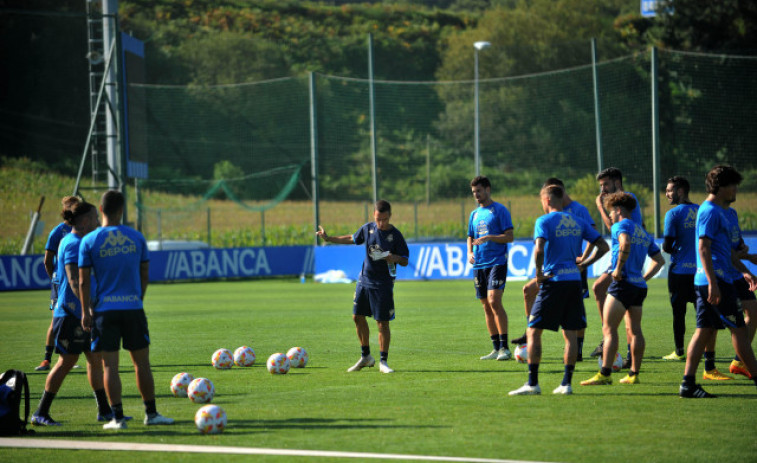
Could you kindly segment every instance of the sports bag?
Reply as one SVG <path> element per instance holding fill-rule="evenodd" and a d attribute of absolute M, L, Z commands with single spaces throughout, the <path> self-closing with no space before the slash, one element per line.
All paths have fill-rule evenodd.
<path fill-rule="evenodd" d="M 30 401 L 28 381 L 25 373 L 21 371 L 11 369 L 0 375 L 0 436 L 13 436 L 33 434 L 34 430 L 27 430 L 30 408 Z M 20 419 L 20 406 L 22 397 L 24 398 L 25 408 L 24 420 Z"/>

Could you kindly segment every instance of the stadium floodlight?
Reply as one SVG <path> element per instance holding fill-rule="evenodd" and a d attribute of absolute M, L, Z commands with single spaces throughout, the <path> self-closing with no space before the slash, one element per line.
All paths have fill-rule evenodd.
<path fill-rule="evenodd" d="M 491 46 L 491 43 L 486 41 L 478 41 L 473 44 L 474 46 L 474 98 L 475 102 L 474 119 L 474 156 L 475 176 L 480 176 L 480 150 L 479 141 L 480 121 L 479 98 L 479 51 L 487 48 Z"/>

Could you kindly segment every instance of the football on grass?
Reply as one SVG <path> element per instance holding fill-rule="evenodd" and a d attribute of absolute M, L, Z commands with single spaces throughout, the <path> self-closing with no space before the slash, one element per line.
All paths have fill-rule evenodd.
<path fill-rule="evenodd" d="M 266 364 L 268 371 L 272 374 L 285 374 L 289 371 L 290 365 L 289 358 L 285 354 L 281 353 L 275 353 L 269 357 Z"/>
<path fill-rule="evenodd" d="M 290 362 L 290 367 L 297 368 L 304 368 L 307 364 L 309 360 L 309 356 L 307 352 L 304 348 L 300 347 L 292 347 L 287 353 L 286 355 Z"/>
<path fill-rule="evenodd" d="M 241 367 L 249 367 L 253 365 L 256 359 L 255 353 L 253 349 L 247 346 L 241 346 L 235 350 L 233 357 L 234 364 Z"/>
<path fill-rule="evenodd" d="M 234 362 L 231 354 L 229 350 L 222 348 L 215 351 L 212 356 L 212 365 L 217 369 L 230 369 Z"/>
<path fill-rule="evenodd" d="M 528 358 L 527 345 L 528 344 L 518 344 L 514 351 L 514 358 L 520 363 L 527 363 Z"/>
<path fill-rule="evenodd" d="M 215 392 L 213 383 L 208 378 L 196 378 L 190 382 L 187 390 L 187 394 L 190 400 L 195 403 L 208 403 L 212 401 Z"/>
<path fill-rule="evenodd" d="M 187 394 L 188 387 L 191 382 L 194 378 L 191 374 L 184 372 L 176 374 L 171 381 L 170 387 L 172 394 L 176 397 L 187 397 L 188 393 Z"/>
<path fill-rule="evenodd" d="M 225 411 L 220 407 L 216 405 L 205 405 L 198 410 L 195 415 L 195 423 L 198 430 L 203 434 L 215 434 L 223 432 L 227 423 L 227 417 Z"/>
<path fill-rule="evenodd" d="M 624 360 L 622 356 L 619 352 L 616 352 L 615 360 L 614 361 L 612 367 L 613 372 L 617 372 L 621 370 L 623 364 L 623 360 Z M 602 356 L 598 356 L 598 364 L 600 369 L 601 369 L 603 365 Z"/>

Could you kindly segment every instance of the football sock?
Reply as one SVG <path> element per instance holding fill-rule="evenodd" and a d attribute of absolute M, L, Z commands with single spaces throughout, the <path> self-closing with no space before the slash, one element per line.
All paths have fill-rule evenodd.
<path fill-rule="evenodd" d="M 52 355 L 54 350 L 54 346 L 50 345 L 46 345 L 45 348 L 45 353 L 44 360 L 51 361 Z"/>
<path fill-rule="evenodd" d="M 630 369 L 628 375 L 631 376 L 637 376 L 638 374 L 639 373 L 631 370 Z"/>
<path fill-rule="evenodd" d="M 388 359 L 388 352 L 381 351 L 380 354 L 380 361 L 386 363 Z"/>
<path fill-rule="evenodd" d="M 150 400 L 144 401 L 146 415 L 151 416 L 155 415 L 157 412 L 156 407 L 156 403 L 155 399 Z"/>
<path fill-rule="evenodd" d="M 677 302 L 673 304 L 673 320 L 674 342 L 676 349 L 676 355 L 683 355 L 685 330 L 686 303 Z"/>
<path fill-rule="evenodd" d="M 361 355 L 364 357 L 366 357 L 370 355 L 370 346 L 361 346 Z"/>
<path fill-rule="evenodd" d="M 735 355 L 734 358 L 734 360 L 738 362 L 739 361 L 741 361 L 738 355 Z"/>
<path fill-rule="evenodd" d="M 604 376 L 610 376 L 612 372 L 612 369 L 610 368 L 601 367 L 600 373 Z"/>
<path fill-rule="evenodd" d="M 108 402 L 105 390 L 103 389 L 94 390 L 94 394 L 99 414 L 104 416 L 113 413 Z"/>
<path fill-rule="evenodd" d="M 575 365 L 565 365 L 564 374 L 563 381 L 562 379 L 561 385 L 565 386 L 566 385 L 570 385 L 572 381 L 572 378 L 575 367 Z"/>
<path fill-rule="evenodd" d="M 51 404 L 56 395 L 55 393 L 49 392 L 45 390 L 41 398 L 36 414 L 40 416 L 48 416 Z"/>
<path fill-rule="evenodd" d="M 529 386 L 533 386 L 538 385 L 538 376 L 539 364 L 529 364 L 528 367 L 529 373 L 528 380 L 528 384 Z"/>
<path fill-rule="evenodd" d="M 705 366 L 705 370 L 708 371 L 714 369 L 715 369 L 715 352 L 704 352 Z"/>
<path fill-rule="evenodd" d="M 506 348 L 508 344 L 508 334 L 499 334 L 500 348 Z"/>
<path fill-rule="evenodd" d="M 684 355 L 684 351 L 683 347 L 676 347 L 675 351 L 676 355 L 680 356 Z"/>
<path fill-rule="evenodd" d="M 490 336 L 494 350 L 497 351 L 499 350 L 501 346 L 499 338 L 499 334 L 495 334 Z"/>
<path fill-rule="evenodd" d="M 584 341 L 584 337 L 577 337 L 577 341 L 578 347 L 577 352 L 580 357 L 582 354 L 583 345 Z"/>
<path fill-rule="evenodd" d="M 695 376 L 688 376 L 684 375 L 683 377 L 683 381 L 684 385 L 693 387 L 694 385 L 695 387 Z"/>
<path fill-rule="evenodd" d="M 631 348 L 630 344 L 627 344 L 627 352 L 626 359 L 630 360 L 631 358 Z"/>
<path fill-rule="evenodd" d="M 113 418 L 119 421 L 124 419 L 123 408 L 121 403 L 117 404 L 112 404 L 111 407 L 113 414 Z"/>

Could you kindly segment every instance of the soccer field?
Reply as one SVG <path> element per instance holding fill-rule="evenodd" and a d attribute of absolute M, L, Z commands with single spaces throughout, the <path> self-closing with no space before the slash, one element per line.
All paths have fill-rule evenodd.
<path fill-rule="evenodd" d="M 541 461 L 606 462 L 610 460 L 655 461 L 755 461 L 757 442 L 753 437 L 757 400 L 755 384 L 742 377 L 726 382 L 706 382 L 705 389 L 720 396 L 713 400 L 683 400 L 677 394 L 684 364 L 659 360 L 672 351 L 672 319 L 664 280 L 652 280 L 642 322 L 647 344 L 639 385 L 620 385 L 616 373 L 613 386 L 583 387 L 577 384 L 597 372 L 597 362 L 588 356 L 599 340 L 601 331 L 593 298 L 586 301 L 589 324 L 583 362 L 576 365 L 573 396 L 553 396 L 550 391 L 562 381 L 562 335 L 545 331 L 541 376 L 542 396 L 509 397 L 507 393 L 527 380 L 527 366 L 514 362 L 479 361 L 478 357 L 492 349 L 471 281 L 398 282 L 395 286 L 397 317 L 393 322 L 389 363 L 397 373 L 384 376 L 375 367 L 355 373 L 345 372 L 361 354 L 350 313 L 354 285 L 301 283 L 293 279 L 152 285 L 147 289 L 146 308 L 152 341 L 151 354 L 159 412 L 176 420 L 175 426 L 146 427 L 141 423 L 144 413 L 128 354 L 121 354 L 125 414 L 135 416 L 126 432 L 105 432 L 95 420 L 96 408 L 84 368 L 71 371 L 53 405 L 50 414 L 64 425 L 58 428 L 36 428 L 36 438 L 125 443 L 148 443 L 318 450 Z M 49 291 L 0 293 L 0 369 L 17 368 L 29 373 L 33 411 L 43 391 L 45 374 L 32 371 L 42 358 L 45 331 L 51 318 L 46 306 Z M 196 431 L 192 418 L 199 405 L 172 396 L 168 387 L 172 376 L 182 371 L 212 379 L 217 392 L 213 402 L 226 410 L 229 428 L 221 435 L 203 436 Z M 106 461 L 105 452 L 0 448 L 0 461 Z M 264 366 L 268 356 L 295 346 L 307 348 L 311 358 L 307 367 L 282 376 L 269 375 Z M 253 347 L 258 357 L 253 368 L 213 369 L 209 360 L 214 350 L 224 347 L 232 351 L 243 344 Z M 175 453 L 108 451 L 107 462 L 207 460 L 208 456 Z M 503 300 L 510 319 L 510 338 L 521 335 L 525 326 L 519 282 L 510 281 Z M 728 335 L 721 331 L 717 351 L 718 368 L 725 372 L 733 352 Z M 255 456 L 256 461 L 347 461 L 334 457 Z M 370 321 L 372 354 L 378 355 L 376 323 Z M 695 323 L 691 307 L 687 315 L 687 343 Z M 223 455 L 225 462 L 249 461 L 250 456 Z"/>

